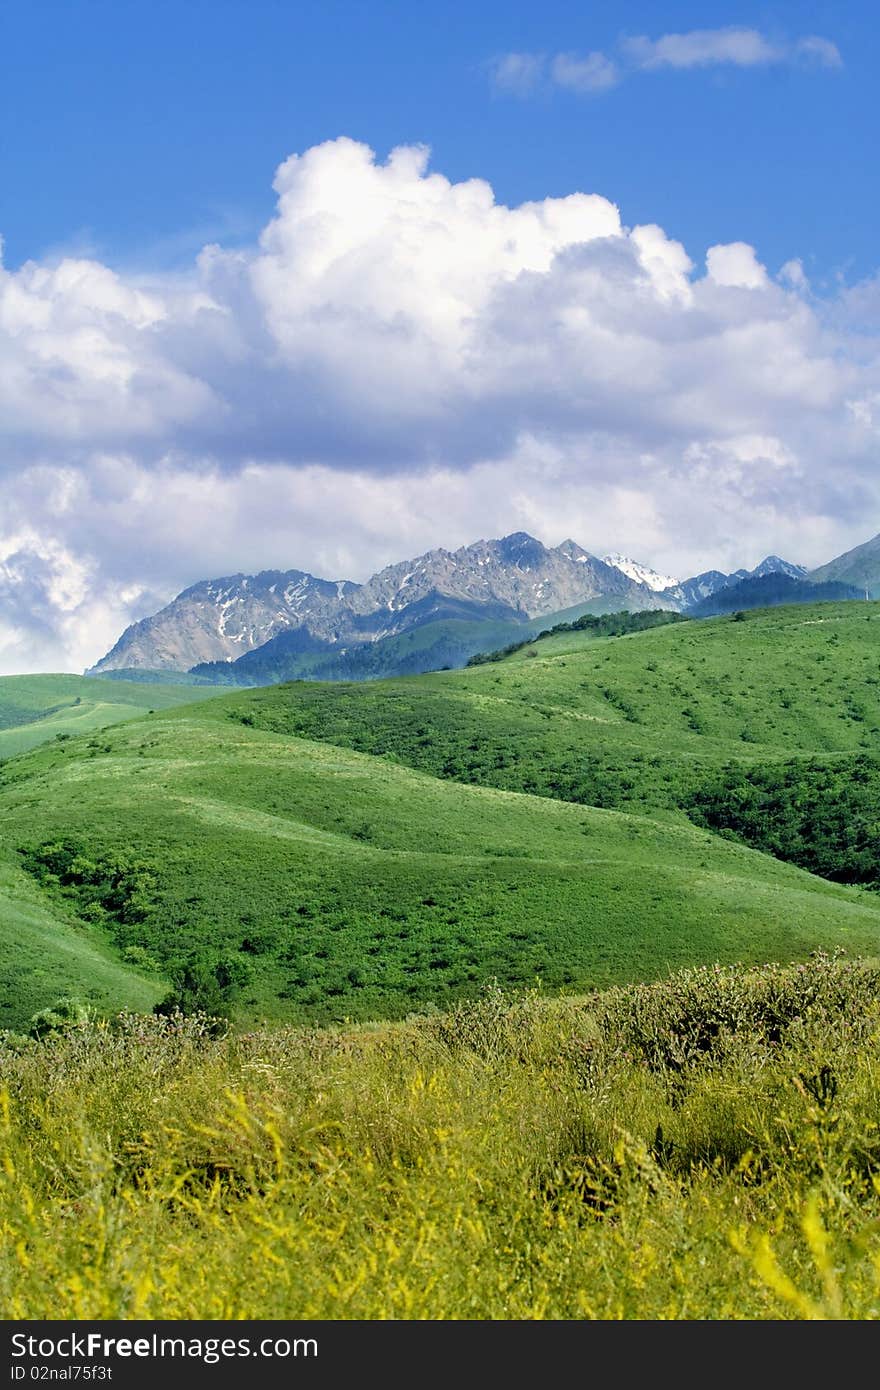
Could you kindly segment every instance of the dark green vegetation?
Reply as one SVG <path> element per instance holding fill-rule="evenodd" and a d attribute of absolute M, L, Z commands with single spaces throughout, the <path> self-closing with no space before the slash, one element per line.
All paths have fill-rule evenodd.
<path fill-rule="evenodd" d="M 686 621 L 680 614 L 661 610 L 650 610 L 634 613 L 623 611 L 601 615 L 585 614 L 571 621 L 562 621 L 543 629 L 534 637 L 514 642 L 500 649 L 476 654 L 468 660 L 467 666 L 475 666 L 500 661 L 536 641 L 564 633 L 583 632 L 595 637 L 621 636 L 644 631 L 673 622 Z"/>
<path fill-rule="evenodd" d="M 121 725 L 92 737 L 55 740 L 0 767 L 0 866 L 7 896 L 41 913 L 51 950 L 36 959 L 18 908 L 2 918 L 10 942 L 2 1018 L 18 1027 L 64 992 L 106 1005 L 110 985 L 98 972 L 86 990 L 67 977 L 47 992 L 55 942 L 85 979 L 96 956 L 119 972 L 127 990 L 117 996 L 230 1011 L 239 1019 L 333 1020 L 393 1017 L 475 993 L 493 976 L 506 986 L 573 990 L 655 977 L 687 964 L 802 958 L 812 949 L 840 944 L 871 955 L 877 950 L 880 900 L 850 883 L 873 883 L 871 823 L 880 717 L 880 615 L 874 605 L 843 604 L 778 610 L 698 623 L 676 622 L 623 636 L 597 637 L 591 629 L 559 631 L 494 664 L 410 679 L 347 685 L 296 684 L 231 694 Z M 726 795 L 768 769 L 813 780 L 813 812 L 775 844 L 756 836 L 760 815 L 719 822 Z M 825 775 L 853 766 L 858 758 L 862 825 L 849 843 L 846 817 L 826 816 L 822 834 L 851 864 L 839 873 L 811 832 L 819 823 Z M 833 884 L 780 860 L 784 857 L 843 881 Z M 769 854 L 711 832 L 715 823 Z"/>
<path fill-rule="evenodd" d="M 844 583 L 834 582 L 812 583 L 783 574 L 770 574 L 744 579 L 720 590 L 688 609 L 688 618 L 703 618 L 743 610 L 802 603 L 806 604 L 864 599 L 864 592 Z"/>
<path fill-rule="evenodd" d="M 880 1297 L 880 1083 L 877 966 L 820 956 L 799 967 L 691 970 L 663 982 L 574 999 L 506 998 L 495 989 L 446 1013 L 383 1028 L 289 1029 L 213 1038 L 201 1019 L 120 1017 L 103 1026 L 73 1020 L 37 1041 L 0 1040 L 0 1305 L 13 1319 L 876 1319 Z"/>
<path fill-rule="evenodd" d="M 152 683 L 61 674 L 0 677 L 0 761 L 55 737 L 65 738 L 92 731 L 142 715 L 149 710 L 157 711 L 209 697 L 216 692 L 176 681 Z"/>
<path fill-rule="evenodd" d="M 863 754 L 827 759 L 800 759 L 746 768 L 734 764 L 725 766 L 715 777 L 707 779 L 694 795 L 689 807 L 693 820 L 720 834 L 727 835 L 833 881 L 880 888 L 880 759 Z"/>

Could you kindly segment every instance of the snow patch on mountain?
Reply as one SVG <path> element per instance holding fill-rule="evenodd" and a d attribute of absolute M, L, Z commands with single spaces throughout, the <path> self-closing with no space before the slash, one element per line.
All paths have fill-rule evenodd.
<path fill-rule="evenodd" d="M 676 587 L 680 582 L 677 578 L 659 573 L 650 568 L 619 553 L 611 553 L 602 557 L 604 563 L 617 569 L 635 582 L 643 584 L 655 592 L 659 592 Z"/>

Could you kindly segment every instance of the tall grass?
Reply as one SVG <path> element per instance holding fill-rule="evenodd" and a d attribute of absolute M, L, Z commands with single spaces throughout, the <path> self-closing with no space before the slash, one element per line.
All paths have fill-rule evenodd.
<path fill-rule="evenodd" d="M 11 1318 L 222 1318 L 687 1319 L 870 1318 L 880 1316 L 880 1163 L 879 968 L 820 954 L 806 966 L 693 970 L 658 984 L 617 989 L 576 1001 L 506 996 L 495 988 L 447 1013 L 376 1028 L 283 1029 L 217 1037 L 204 1019 L 121 1017 L 76 1025 L 36 1042 L 7 1037 L 0 1051 L 2 1170 L 0 1189 L 0 1304 Z"/>

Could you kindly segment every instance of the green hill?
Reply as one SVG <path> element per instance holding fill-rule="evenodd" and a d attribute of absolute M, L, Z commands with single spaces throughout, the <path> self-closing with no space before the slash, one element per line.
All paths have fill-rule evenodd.
<path fill-rule="evenodd" d="M 391 1017 L 477 991 L 488 980 L 571 989 L 660 976 L 673 967 L 702 962 L 799 958 L 820 945 L 875 952 L 880 928 L 880 898 L 830 882 L 716 833 L 718 782 L 784 762 L 815 772 L 815 758 L 870 761 L 880 722 L 877 670 L 878 610 L 826 605 L 752 615 L 745 622 L 678 623 L 629 636 L 599 638 L 563 632 L 524 648 L 507 660 L 463 671 L 348 687 L 307 683 L 243 692 L 134 720 L 97 736 L 54 740 L 0 768 L 0 859 L 9 874 L 26 875 L 45 910 L 96 951 L 111 943 L 128 969 L 152 960 L 157 993 L 175 979 L 179 997 L 234 1003 L 241 1018 L 314 1019 Z M 716 800 L 695 804 L 708 786 Z"/>
<path fill-rule="evenodd" d="M 228 696 L 206 707 L 208 717 L 222 719 L 231 713 L 255 727 L 325 741 L 398 761 L 441 777 L 597 805 L 678 808 L 723 762 L 759 766 L 792 754 L 845 756 L 880 750 L 880 605 L 843 603 L 754 611 L 740 621 L 730 618 L 674 623 L 629 636 L 597 638 L 587 632 L 565 632 L 528 644 L 503 662 L 363 686 L 298 683 Z"/>
<path fill-rule="evenodd" d="M 26 873 L 6 856 L 0 864 L 0 1028 L 23 1029 L 34 1014 L 64 996 L 74 997 L 105 1014 L 124 1009 L 148 1013 L 165 992 L 161 979 L 125 962 L 107 933 L 57 910 Z"/>
<path fill-rule="evenodd" d="M 48 674 L 0 677 L 0 761 L 33 747 L 53 737 L 64 737 L 92 731 L 141 715 L 150 709 L 159 710 L 211 697 L 216 691 L 190 684 L 150 683 L 83 677 L 71 674 Z"/>
<path fill-rule="evenodd" d="M 247 703 L 225 706 L 252 725 L 322 739 L 400 761 L 441 777 L 599 806 L 684 812 L 698 823 L 837 881 L 880 884 L 880 698 L 878 605 L 823 604 L 810 607 L 766 610 L 713 621 L 682 623 L 628 636 L 598 639 L 595 632 L 562 631 L 523 646 L 498 664 L 413 681 L 386 682 L 371 688 L 289 686 L 251 694 Z"/>
<path fill-rule="evenodd" d="M 565 630 L 471 669 L 350 685 L 299 683 L 193 700 L 173 686 L 93 732 L 73 732 L 99 682 L 3 684 L 4 737 L 53 728 L 62 734 L 0 763 L 0 1026 L 20 1030 L 63 994 L 119 1017 L 83 1020 L 43 1041 L 0 1034 L 3 1079 L 0 1291 L 11 1318 L 167 1318 L 872 1319 L 878 1304 L 877 990 L 880 895 L 856 884 L 880 883 L 880 605 L 850 603 L 763 611 L 612 636 Z M 145 1017 L 169 993 L 191 1016 Z M 197 1010 L 233 1013 L 229 1035 Z M 560 1000 L 523 990 L 538 980 Z"/>

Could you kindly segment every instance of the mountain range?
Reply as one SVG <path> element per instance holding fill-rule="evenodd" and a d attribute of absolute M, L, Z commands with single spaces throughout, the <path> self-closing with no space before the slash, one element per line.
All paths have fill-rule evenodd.
<path fill-rule="evenodd" d="M 319 578 L 301 570 L 273 570 L 198 581 L 155 614 L 131 625 L 87 674 L 137 678 L 153 672 L 213 684 L 260 685 L 287 679 L 359 679 L 463 665 L 472 654 L 535 634 L 558 621 L 590 613 L 663 609 L 699 616 L 774 603 L 863 597 L 872 563 L 880 593 L 880 537 L 811 573 L 773 554 L 752 570 L 708 571 L 681 581 L 616 552 L 600 559 L 569 539 L 551 548 L 523 531 L 495 540 L 481 540 L 452 552 L 442 548 L 384 568 L 364 583 Z"/>

